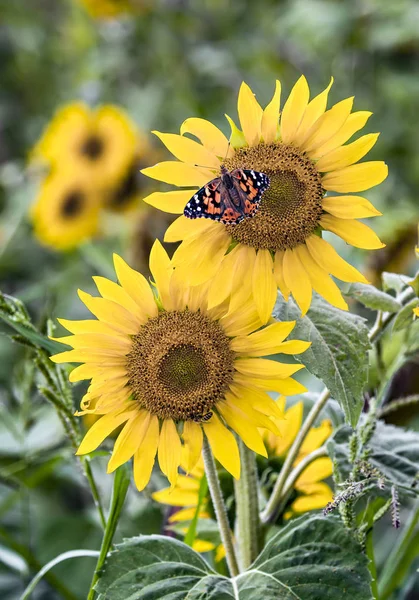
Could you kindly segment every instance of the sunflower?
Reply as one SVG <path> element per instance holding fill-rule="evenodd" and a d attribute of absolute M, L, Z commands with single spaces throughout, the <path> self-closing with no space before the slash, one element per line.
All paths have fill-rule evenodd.
<path fill-rule="evenodd" d="M 305 469 L 297 480 L 294 487 L 294 498 L 285 516 L 288 517 L 292 515 L 322 508 L 333 499 L 333 493 L 331 489 L 323 480 L 331 476 L 333 471 L 333 463 L 329 457 L 318 457 Z M 298 402 L 286 410 L 286 398 L 282 398 L 277 402 L 284 415 L 284 420 L 274 420 L 280 432 L 280 436 L 276 436 L 269 431 L 265 431 L 264 438 L 268 453 L 268 462 L 272 459 L 284 459 L 296 436 L 301 427 L 303 418 L 303 402 Z M 332 433 L 332 425 L 329 419 L 325 419 L 316 427 L 311 428 L 293 465 L 298 465 L 302 459 L 322 446 Z"/>
<path fill-rule="evenodd" d="M 46 161 L 54 168 L 62 172 L 66 170 L 84 176 L 88 176 L 91 181 L 103 187 L 114 184 L 119 180 L 133 161 L 142 142 L 138 137 L 138 133 L 135 126 L 121 109 L 111 105 L 106 105 L 93 110 L 83 103 L 73 103 L 59 109 L 32 152 L 32 160 Z"/>
<path fill-rule="evenodd" d="M 305 388 L 291 377 L 303 365 L 287 364 L 259 357 L 280 352 L 294 354 L 305 351 L 311 343 L 300 341 L 283 341 L 293 328 L 295 322 L 274 322 L 265 327 L 252 302 L 243 296 L 241 286 L 233 290 L 234 308 L 226 302 L 208 309 L 208 285 L 190 287 L 173 267 L 161 244 L 156 240 L 150 255 L 150 268 L 154 281 L 152 288 L 142 275 L 132 269 L 118 255 L 114 256 L 115 269 L 120 285 L 102 277 L 94 277 L 101 298 L 79 291 L 80 298 L 98 320 L 60 321 L 72 334 L 58 340 L 74 349 L 51 357 L 55 363 L 76 362 L 83 363 L 71 372 L 70 381 L 91 380 L 87 393 L 82 400 L 80 415 L 91 412 L 102 416 L 87 432 L 78 450 L 78 455 L 94 451 L 120 424 L 124 426 L 116 441 L 108 467 L 110 473 L 134 456 L 134 478 L 139 491 L 148 483 L 157 452 L 160 467 L 172 486 L 176 484 L 181 457 L 182 441 L 188 455 L 187 466 L 190 471 L 199 460 L 204 434 L 208 440 L 216 459 L 237 479 L 240 474 L 240 461 L 236 439 L 229 428 L 233 429 L 253 451 L 267 455 L 258 427 L 264 427 L 279 432 L 271 416 L 281 417 L 281 412 L 266 390 L 287 394 L 301 393 Z"/>
<path fill-rule="evenodd" d="M 298 514 L 322 508 L 333 499 L 333 493 L 331 489 L 323 480 L 332 475 L 333 467 L 331 459 L 327 457 L 322 457 L 313 461 L 303 472 L 297 480 L 294 488 L 293 499 L 284 517 L 288 518 L 294 514 Z M 196 466 L 187 474 L 180 475 L 175 488 L 166 488 L 153 493 L 152 497 L 156 501 L 179 509 L 170 516 L 168 520 L 170 525 L 189 521 L 194 518 L 198 505 L 202 479 L 204 475 L 204 466 L 201 458 Z M 260 466 L 261 476 L 267 466 L 275 471 L 288 451 L 302 425 L 303 411 L 303 402 L 298 402 L 286 410 L 285 398 L 278 399 L 278 405 L 285 418 L 275 420 L 281 436 L 268 431 L 264 431 L 264 439 L 268 454 L 268 460 L 262 459 Z M 323 445 L 332 432 L 332 426 L 330 420 L 323 420 L 319 426 L 311 429 L 294 464 L 294 467 L 306 456 Z M 200 552 L 207 552 L 216 549 L 216 560 L 223 558 L 223 546 L 215 544 L 212 540 L 201 539 L 202 535 L 194 541 L 194 549 Z M 199 519 L 211 519 L 210 497 L 208 493 L 200 505 Z"/>
<path fill-rule="evenodd" d="M 249 273 L 255 301 L 262 319 L 266 296 L 274 303 L 278 286 L 286 300 L 291 293 L 304 314 L 309 308 L 313 289 L 334 305 L 343 309 L 348 309 L 338 287 L 329 275 L 350 282 L 366 282 L 364 276 L 340 257 L 331 244 L 322 238 L 322 230 L 329 231 L 356 247 L 370 249 L 383 247 L 376 234 L 358 219 L 381 214 L 364 197 L 352 194 L 366 190 L 382 182 L 387 177 L 387 166 L 381 160 L 356 164 L 374 145 L 378 137 L 376 133 L 365 135 L 346 145 L 348 140 L 365 125 L 371 113 L 366 111 L 351 112 L 354 98 L 345 99 L 326 111 L 327 98 L 332 83 L 321 93 L 309 102 L 309 87 L 303 75 L 294 86 L 284 106 L 279 121 L 281 85 L 278 80 L 272 101 L 262 110 L 249 87 L 243 82 L 238 96 L 238 112 L 242 131 L 227 117 L 231 127 L 230 142 L 214 124 L 199 118 L 189 118 L 182 124 L 179 135 L 154 132 L 178 160 L 159 163 L 142 171 L 147 176 L 170 184 L 190 189 L 153 193 L 144 200 L 164 211 L 179 214 L 197 189 L 220 174 L 221 163 L 229 170 L 239 168 L 252 169 L 269 175 L 270 187 L 263 195 L 257 215 L 236 225 L 226 225 L 206 219 L 190 220 L 182 216 L 167 230 L 165 241 L 184 241 L 174 255 L 174 263 L 186 277 L 190 269 L 189 283 L 196 284 L 217 274 L 224 284 L 217 300 L 222 301 L 229 289 L 233 274 Z M 191 265 L 198 255 L 201 269 L 192 270 Z M 201 143 L 191 140 L 186 134 L 195 136 Z"/>
<path fill-rule="evenodd" d="M 37 198 L 31 210 L 31 217 L 34 227 L 34 233 L 41 243 L 59 250 L 68 250 L 75 247 L 83 241 L 93 236 L 97 233 L 99 222 L 100 198 L 94 189 L 85 178 L 54 172 L 43 181 Z"/>
<path fill-rule="evenodd" d="M 90 15 L 94 18 L 113 18 L 124 14 L 131 13 L 140 8 L 140 2 L 137 0 L 80 0 Z"/>

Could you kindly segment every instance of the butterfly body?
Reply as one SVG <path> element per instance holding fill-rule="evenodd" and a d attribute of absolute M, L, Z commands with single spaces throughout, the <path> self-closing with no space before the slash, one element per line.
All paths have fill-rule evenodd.
<path fill-rule="evenodd" d="M 262 195 L 270 185 L 268 176 L 255 170 L 241 169 L 236 169 L 230 172 L 221 164 L 221 176 L 210 181 L 193 195 L 184 210 L 184 215 L 189 218 L 209 218 L 230 225 L 238 224 L 246 218 L 252 218 L 257 212 Z"/>

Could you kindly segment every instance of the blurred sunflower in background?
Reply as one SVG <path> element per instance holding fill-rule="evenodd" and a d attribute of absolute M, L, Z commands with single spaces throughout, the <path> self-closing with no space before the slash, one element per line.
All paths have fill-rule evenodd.
<path fill-rule="evenodd" d="M 366 198 L 352 194 L 364 191 L 382 182 L 387 177 L 387 167 L 383 161 L 359 162 L 376 143 L 378 133 L 367 134 L 353 142 L 346 144 L 366 123 L 372 113 L 365 111 L 352 112 L 353 98 L 345 99 L 326 110 L 328 95 L 333 79 L 326 89 L 310 101 L 307 81 L 303 76 L 296 82 L 280 114 L 281 85 L 278 80 L 272 100 L 263 110 L 249 87 L 243 82 L 238 97 L 238 113 L 242 130 L 227 116 L 231 129 L 230 142 L 216 126 L 204 119 L 190 118 L 182 124 L 179 135 L 154 132 L 178 160 L 159 163 L 142 171 L 146 176 L 187 189 L 150 194 L 145 201 L 162 210 L 177 214 L 182 213 L 185 205 L 198 188 L 220 174 L 221 163 L 229 170 L 240 168 L 257 170 L 269 176 L 270 186 L 262 196 L 257 214 L 236 225 L 226 225 L 206 219 L 190 220 L 182 216 L 167 230 L 165 241 L 184 241 L 174 255 L 174 264 L 192 285 L 216 274 L 222 279 L 245 268 L 252 282 L 253 295 L 261 316 L 265 296 L 274 300 L 278 286 L 286 300 L 291 292 L 304 315 L 310 306 L 313 289 L 333 305 L 346 310 L 348 306 L 330 275 L 347 282 L 366 282 L 365 277 L 337 254 L 332 245 L 322 238 L 322 230 L 334 233 L 353 246 L 368 249 L 382 248 L 383 244 L 372 230 L 358 219 L 381 215 Z M 227 281 L 219 296 L 220 303 L 230 290 Z M 190 268 L 197 256 L 201 267 L 199 271 Z M 201 144 L 189 138 L 186 134 L 194 136 Z"/>
<path fill-rule="evenodd" d="M 70 381 L 92 380 L 81 404 L 80 415 L 91 413 L 102 416 L 87 432 L 78 450 L 79 455 L 94 451 L 120 424 L 124 426 L 116 441 L 108 467 L 110 473 L 134 456 L 134 478 L 139 491 L 148 484 L 157 453 L 160 467 L 173 487 L 177 482 L 183 441 L 187 454 L 187 467 L 189 471 L 198 463 L 205 434 L 217 460 L 237 479 L 240 475 L 240 460 L 236 439 L 229 429 L 233 429 L 248 447 L 260 454 L 267 455 L 259 427 L 267 428 L 278 434 L 279 430 L 272 417 L 281 418 L 281 411 L 266 390 L 288 395 L 302 393 L 306 388 L 290 377 L 303 367 L 298 364 L 285 364 L 260 357 L 277 353 L 297 354 L 305 351 L 311 343 L 297 340 L 285 341 L 296 322 L 274 322 L 265 327 L 251 301 L 239 285 L 231 291 L 232 304 L 225 302 L 212 309 L 208 303 L 208 284 L 191 287 L 173 266 L 160 243 L 155 242 L 150 257 L 150 268 L 154 282 L 152 287 L 144 276 L 130 268 L 118 255 L 114 257 L 116 272 L 120 285 L 102 277 L 94 277 L 101 298 L 79 291 L 80 298 L 98 320 L 59 321 L 72 334 L 58 340 L 74 349 L 51 357 L 55 363 L 83 362 L 70 373 Z"/>
<path fill-rule="evenodd" d="M 189 473 L 184 463 L 181 464 L 186 474 L 180 475 L 174 488 L 167 487 L 152 494 L 153 499 L 174 509 L 168 519 L 169 528 L 180 523 L 186 523 L 182 533 L 186 533 L 188 524 L 194 517 L 199 505 L 198 519 L 213 519 L 214 516 L 209 493 L 201 500 L 202 481 L 205 476 L 203 462 L 202 458 Z M 274 420 L 280 432 L 279 436 L 268 430 L 263 431 L 263 435 L 268 454 L 268 458 L 258 457 L 258 467 L 260 479 L 265 485 L 268 494 L 272 487 L 266 483 L 276 477 L 280 470 L 284 459 L 302 424 L 303 416 L 303 402 L 298 402 L 287 409 L 285 397 L 280 397 L 277 404 L 283 414 L 283 418 Z M 323 481 L 332 475 L 333 465 L 330 457 L 319 457 L 308 466 L 297 479 L 284 512 L 284 518 L 288 519 L 292 516 L 325 507 L 333 498 L 332 489 Z M 311 429 L 297 457 L 294 466 L 298 465 L 304 457 L 321 447 L 333 432 L 330 420 L 324 419 L 319 426 Z M 204 533 L 198 533 L 193 546 L 196 551 L 201 552 L 216 551 L 216 561 L 224 557 L 223 546 L 215 542 L 212 535 L 210 540 L 205 538 L 205 524 L 202 529 Z"/>
<path fill-rule="evenodd" d="M 77 177 L 72 173 L 62 173 L 54 171 L 45 178 L 41 185 L 37 200 L 32 208 L 31 215 L 34 225 L 34 232 L 39 241 L 58 250 L 66 250 L 95 235 L 98 231 L 101 202 L 99 192 L 86 177 Z"/>
<path fill-rule="evenodd" d="M 31 153 L 30 160 L 31 165 L 39 165 L 47 170 L 47 177 L 41 184 L 39 193 L 31 212 L 35 235 L 41 242 L 58 250 L 68 250 L 99 233 L 101 226 L 100 218 L 103 212 L 123 213 L 137 206 L 143 194 L 143 190 L 140 180 L 140 165 L 153 155 L 147 140 L 124 112 L 116 106 L 108 105 L 93 109 L 82 103 L 74 103 L 59 109 Z M 65 205 L 65 189 L 79 189 L 83 180 L 83 200 Z M 63 212 L 59 213 L 58 206 L 61 202 L 63 208 Z"/>
<path fill-rule="evenodd" d="M 131 13 L 138 12 L 145 4 L 145 0 L 78 0 L 93 18 L 112 18 Z"/>

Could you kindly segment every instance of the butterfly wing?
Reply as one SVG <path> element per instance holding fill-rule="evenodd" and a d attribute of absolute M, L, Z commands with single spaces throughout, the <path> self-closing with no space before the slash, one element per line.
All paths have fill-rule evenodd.
<path fill-rule="evenodd" d="M 205 185 L 194 194 L 185 207 L 184 212 L 184 216 L 192 219 L 201 218 L 207 218 L 229 224 L 236 224 L 245 218 L 240 205 L 235 204 L 228 191 L 220 178 L 216 178 Z"/>
<path fill-rule="evenodd" d="M 245 169 L 237 169 L 231 172 L 231 174 L 235 188 L 240 198 L 241 208 L 244 216 L 250 218 L 254 216 L 258 210 L 260 201 L 263 194 L 269 187 L 270 183 L 269 177 L 265 174 L 257 171 Z"/>
<path fill-rule="evenodd" d="M 222 211 L 222 202 L 221 198 L 223 189 L 221 178 L 216 178 L 206 184 L 195 193 L 186 205 L 184 211 L 184 216 L 192 219 L 201 218 L 209 218 L 215 220 L 220 220 Z"/>

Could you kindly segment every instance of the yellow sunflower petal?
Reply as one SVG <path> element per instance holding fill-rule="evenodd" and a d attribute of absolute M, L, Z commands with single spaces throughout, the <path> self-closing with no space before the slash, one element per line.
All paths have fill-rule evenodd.
<path fill-rule="evenodd" d="M 287 396 L 291 396 L 301 394 L 306 392 L 307 388 L 297 381 L 290 377 L 283 379 L 273 379 L 267 378 L 265 379 L 260 377 L 254 378 L 237 374 L 235 377 L 235 381 L 243 385 L 248 385 L 250 384 L 268 391 L 275 392 Z"/>
<path fill-rule="evenodd" d="M 279 288 L 285 300 L 288 301 L 290 290 L 285 283 L 283 271 L 283 263 L 285 252 L 281 251 L 277 251 L 275 254 L 274 267 L 274 274 L 276 281 L 277 285 Z"/>
<path fill-rule="evenodd" d="M 189 472 L 196 466 L 200 458 L 201 454 L 203 439 L 203 433 L 200 425 L 191 421 L 186 421 L 184 424 L 182 437 L 183 437 L 186 450 L 186 471 Z"/>
<path fill-rule="evenodd" d="M 172 487 L 175 486 L 178 476 L 178 469 L 181 459 L 181 442 L 174 422 L 170 419 L 164 419 L 161 430 L 158 451 L 158 458 L 160 467 L 162 471 L 167 477 Z"/>
<path fill-rule="evenodd" d="M 318 482 L 331 476 L 333 472 L 333 464 L 332 460 L 328 457 L 321 457 L 314 461 L 306 468 L 298 479 L 296 483 L 296 487 L 297 489 L 301 486 L 312 483 Z"/>
<path fill-rule="evenodd" d="M 104 350 L 114 350 L 116 354 L 119 352 L 124 351 L 128 352 L 130 350 L 132 343 L 130 337 L 118 335 L 115 331 L 113 335 L 91 333 L 83 334 L 78 334 L 61 338 L 55 338 L 51 337 L 50 339 L 66 344 L 76 349 L 94 349 L 98 348 Z"/>
<path fill-rule="evenodd" d="M 206 233 L 210 234 L 218 228 L 223 227 L 221 223 L 216 223 L 208 219 L 203 218 L 194 220 L 186 218 L 182 215 L 171 224 L 166 231 L 164 238 L 164 242 L 177 242 L 188 238 L 189 237 L 197 237 Z"/>
<path fill-rule="evenodd" d="M 77 455 L 81 455 L 89 453 L 96 449 L 114 430 L 136 413 L 136 410 L 127 411 L 123 410 L 119 410 L 115 412 L 110 413 L 100 418 L 88 431 L 82 441 L 76 453 Z"/>
<path fill-rule="evenodd" d="M 172 515 L 168 518 L 169 523 L 174 523 L 193 520 L 196 512 L 196 507 L 190 507 L 192 508 L 187 508 L 176 511 L 176 513 Z M 201 519 L 206 518 L 210 518 L 210 516 L 207 512 L 203 511 L 199 511 L 198 518 Z"/>
<path fill-rule="evenodd" d="M 112 301 L 102 298 L 94 297 L 78 289 L 78 294 L 81 300 L 94 315 L 100 320 L 110 324 L 122 333 L 133 334 L 138 333 L 138 320 L 132 316 L 129 312 L 119 305 Z"/>
<path fill-rule="evenodd" d="M 128 294 L 137 304 L 147 317 L 152 317 L 157 316 L 158 309 L 154 297 L 153 293 L 149 284 L 144 276 L 130 267 L 121 257 L 114 253 L 113 257 L 116 274 L 121 285 Z"/>
<path fill-rule="evenodd" d="M 137 318 L 139 323 L 145 320 L 145 315 L 142 315 L 138 305 L 122 287 L 106 278 L 99 276 L 93 276 L 93 279 L 101 296 L 118 304 L 127 310 L 132 315 Z"/>
<path fill-rule="evenodd" d="M 292 355 L 299 354 L 304 352 L 311 346 L 311 342 L 299 340 L 288 340 L 290 341 L 283 342 L 277 346 L 277 353 L 288 354 Z"/>
<path fill-rule="evenodd" d="M 242 411 L 232 403 L 224 402 L 218 402 L 217 408 L 229 426 L 236 432 L 246 445 L 249 448 L 260 455 L 267 457 L 267 453 L 260 433 L 249 417 Z"/>
<path fill-rule="evenodd" d="M 347 142 L 356 132 L 362 129 L 372 114 L 370 111 L 359 111 L 349 115 L 343 126 L 339 130 L 339 131 L 323 144 L 317 148 L 311 154 L 311 158 L 320 158 L 335 149 Z"/>
<path fill-rule="evenodd" d="M 183 135 L 187 133 L 191 134 L 198 138 L 205 147 L 219 157 L 223 159 L 229 154 L 233 154 L 233 149 L 229 147 L 229 142 L 225 135 L 212 123 L 206 120 L 199 118 L 188 118 L 183 123 L 180 129 L 180 133 Z"/>
<path fill-rule="evenodd" d="M 213 453 L 215 457 L 228 472 L 232 474 L 234 478 L 240 479 L 240 459 L 238 447 L 234 436 L 222 423 L 215 413 L 214 413 L 210 421 L 203 424 L 204 431 L 207 437 Z"/>
<path fill-rule="evenodd" d="M 306 485 L 299 490 L 305 494 L 304 496 L 300 496 L 295 500 L 291 506 L 292 511 L 298 513 L 304 513 L 311 510 L 316 510 L 324 507 L 329 502 L 333 501 L 333 493 L 331 489 L 327 484 L 321 483 L 313 483 L 315 484 Z"/>
<path fill-rule="evenodd" d="M 172 214 L 183 214 L 184 208 L 197 190 L 187 189 L 189 190 L 180 190 L 165 192 L 155 192 L 143 198 L 143 201 L 162 211 Z"/>
<path fill-rule="evenodd" d="M 323 268 L 326 272 L 331 274 L 341 280 L 348 282 L 357 282 L 368 283 L 367 279 L 356 269 L 339 256 L 333 246 L 323 239 L 316 235 L 312 235 L 306 239 L 306 243 L 311 255 L 315 260 L 319 266 Z"/>
<path fill-rule="evenodd" d="M 238 99 L 238 111 L 241 127 L 247 143 L 249 146 L 253 146 L 260 142 L 261 134 L 261 125 L 263 112 L 252 91 L 247 84 L 243 82 L 240 87 Z"/>
<path fill-rule="evenodd" d="M 325 298 L 329 303 L 343 310 L 348 310 L 348 306 L 343 297 L 337 285 L 330 278 L 327 272 L 317 265 L 305 245 L 301 245 L 295 249 L 295 250 L 304 266 L 313 287 L 315 291 Z"/>
<path fill-rule="evenodd" d="M 271 415 L 266 415 L 265 413 L 255 409 L 253 405 L 247 401 L 245 397 L 237 397 L 235 394 L 227 392 L 226 395 L 226 403 L 231 407 L 235 407 L 245 414 L 246 416 L 255 427 L 260 428 L 267 429 L 277 435 L 279 435 L 279 430 L 273 419 L 270 418 Z"/>
<path fill-rule="evenodd" d="M 266 415 L 275 417 L 279 419 L 283 418 L 283 412 L 280 405 L 266 392 L 262 390 L 248 385 L 244 386 L 233 382 L 230 386 L 231 393 L 251 406 L 256 410 Z"/>
<path fill-rule="evenodd" d="M 233 310 L 230 306 L 230 311 L 219 319 L 220 323 L 229 337 L 234 337 L 248 334 L 260 328 L 265 323 L 262 323 L 253 301 L 250 301 L 240 307 L 234 307 Z"/>
<path fill-rule="evenodd" d="M 284 364 L 277 361 L 267 359 L 255 358 L 240 358 L 235 361 L 234 365 L 237 371 L 244 375 L 255 378 L 260 377 L 264 379 L 280 379 L 287 378 L 303 368 L 305 367 L 300 364 Z"/>
<path fill-rule="evenodd" d="M 277 456 L 281 456 L 285 455 L 295 438 L 302 424 L 304 406 L 302 402 L 297 402 L 285 411 L 283 420 L 276 420 L 276 423 L 280 431 L 280 436 L 275 439 L 273 448 L 274 452 Z"/>
<path fill-rule="evenodd" d="M 265 249 L 260 249 L 257 253 L 254 265 L 252 283 L 253 297 L 262 323 L 266 323 L 271 316 L 277 297 L 277 288 L 273 272 L 273 261 L 269 250 Z"/>
<path fill-rule="evenodd" d="M 380 216 L 382 213 L 375 208 L 367 199 L 359 196 L 339 196 L 337 197 L 325 197 L 322 201 L 322 206 L 325 211 L 337 217 L 345 219 L 351 219 L 366 218 L 376 216 Z"/>
<path fill-rule="evenodd" d="M 195 539 L 193 543 L 192 547 L 196 552 L 203 553 L 211 551 L 215 548 L 215 544 L 213 542 L 197 539 Z"/>
<path fill-rule="evenodd" d="M 322 184 L 325 189 L 329 191 L 333 191 L 341 193 L 364 191 L 382 183 L 386 178 L 388 174 L 388 166 L 382 161 L 372 161 L 354 165 L 326 174 L 322 179 Z"/>
<path fill-rule="evenodd" d="M 152 131 L 163 143 L 169 151 L 180 161 L 194 165 L 218 169 L 220 165 L 220 161 L 215 154 L 207 149 L 202 145 L 188 138 L 178 134 L 162 133 L 156 131 Z"/>
<path fill-rule="evenodd" d="M 149 423 L 147 434 L 144 438 L 140 446 L 134 456 L 134 465 L 133 469 L 134 479 L 136 486 L 139 491 L 142 491 L 149 482 L 154 464 L 159 438 L 159 422 L 157 416 L 153 415 Z"/>
<path fill-rule="evenodd" d="M 375 144 L 379 136 L 379 133 L 371 133 L 363 136 L 352 143 L 338 148 L 323 156 L 316 164 L 316 169 L 320 172 L 333 171 L 347 167 L 357 162 L 367 154 Z"/>
<path fill-rule="evenodd" d="M 417 308 L 413 308 L 413 311 L 416 317 L 417 315 L 419 318 L 419 307 L 415 307 Z"/>
<path fill-rule="evenodd" d="M 247 144 L 244 134 L 241 130 L 239 130 L 234 121 L 226 113 L 225 116 L 230 126 L 231 130 L 230 143 L 233 149 L 237 149 L 246 146 Z"/>
<path fill-rule="evenodd" d="M 301 149 L 305 151 L 311 157 L 316 153 L 317 149 L 330 139 L 334 135 L 335 135 L 344 124 L 350 114 L 353 104 L 353 97 L 343 100 L 336 104 L 322 115 L 314 124 L 305 142 L 302 144 Z"/>
<path fill-rule="evenodd" d="M 294 140 L 294 144 L 298 146 L 304 142 L 311 128 L 317 120 L 326 110 L 327 102 L 329 92 L 334 81 L 332 76 L 329 85 L 319 94 L 312 100 L 308 104 Z"/>
<path fill-rule="evenodd" d="M 295 321 L 272 323 L 261 330 L 244 337 L 236 337 L 231 342 L 231 347 L 233 351 L 252 356 L 261 356 L 269 354 L 274 354 L 278 351 L 276 349 L 291 332 L 295 325 Z"/>
<path fill-rule="evenodd" d="M 261 127 L 261 134 L 263 139 L 266 144 L 272 143 L 276 140 L 278 132 L 280 106 L 281 86 L 280 81 L 276 79 L 275 91 L 272 99 L 263 111 Z"/>
<path fill-rule="evenodd" d="M 152 495 L 153 499 L 160 503 L 166 504 L 170 506 L 177 506 L 181 507 L 186 506 L 196 507 L 198 502 L 199 482 L 196 490 L 185 489 L 177 484 L 175 488 L 166 488 L 153 493 Z M 181 476 L 179 476 L 178 483 L 179 481 Z M 195 507 L 192 511 L 195 512 Z"/>
<path fill-rule="evenodd" d="M 374 249 L 383 248 L 385 245 L 380 240 L 373 230 L 364 224 L 355 220 L 345 219 L 340 219 L 331 215 L 323 215 L 320 220 L 320 224 L 323 228 L 332 232 L 341 237 L 346 242 L 356 247 L 366 249 Z"/>
<path fill-rule="evenodd" d="M 115 443 L 111 458 L 108 463 L 107 473 L 111 473 L 120 466 L 132 458 L 138 448 L 141 444 L 147 432 L 151 416 L 148 411 L 142 410 L 125 424 Z"/>
<path fill-rule="evenodd" d="M 282 111 L 280 127 L 282 141 L 287 144 L 292 143 L 294 139 L 303 117 L 308 104 L 309 96 L 309 88 L 305 77 L 302 75 L 292 89 Z"/>
<path fill-rule="evenodd" d="M 331 421 L 328 419 L 324 419 L 321 424 L 317 427 L 312 427 L 309 432 L 304 441 L 300 449 L 298 460 L 302 459 L 306 455 L 321 447 L 324 443 L 330 436 L 332 433 L 333 429 Z"/>
<path fill-rule="evenodd" d="M 242 249 L 246 247 L 239 244 L 230 252 L 224 257 L 217 273 L 217 276 L 213 279 L 209 288 L 208 297 L 208 310 L 222 303 L 230 294 L 232 290 L 234 276 L 240 260 Z"/>
<path fill-rule="evenodd" d="M 85 333 L 88 334 L 92 333 L 113 335 L 117 333 L 115 329 L 112 325 L 96 320 L 79 320 L 74 321 L 63 319 L 57 319 L 60 324 L 66 329 L 72 333 L 77 334 L 81 334 Z"/>
<path fill-rule="evenodd" d="M 173 270 L 170 260 L 165 250 L 159 240 L 155 240 L 150 253 L 149 262 L 150 270 L 157 288 L 159 296 L 165 309 L 168 310 L 173 310 L 172 300 L 170 292 L 170 280 Z"/>
<path fill-rule="evenodd" d="M 172 161 L 165 161 L 141 170 L 142 174 L 156 180 L 180 187 L 189 187 L 202 186 L 215 177 L 215 171 L 180 162 Z"/>
<path fill-rule="evenodd" d="M 230 303 L 230 311 L 239 310 L 248 303 L 252 293 L 252 279 L 249 275 L 249 273 L 253 273 L 256 259 L 256 251 L 253 247 L 240 244 L 238 245 L 236 267 L 232 276 L 232 291 Z"/>
<path fill-rule="evenodd" d="M 303 317 L 307 312 L 311 304 L 312 292 L 312 286 L 309 278 L 295 250 L 286 249 L 283 262 L 283 271 L 285 283 L 291 291 L 296 302 L 300 308 Z"/>

